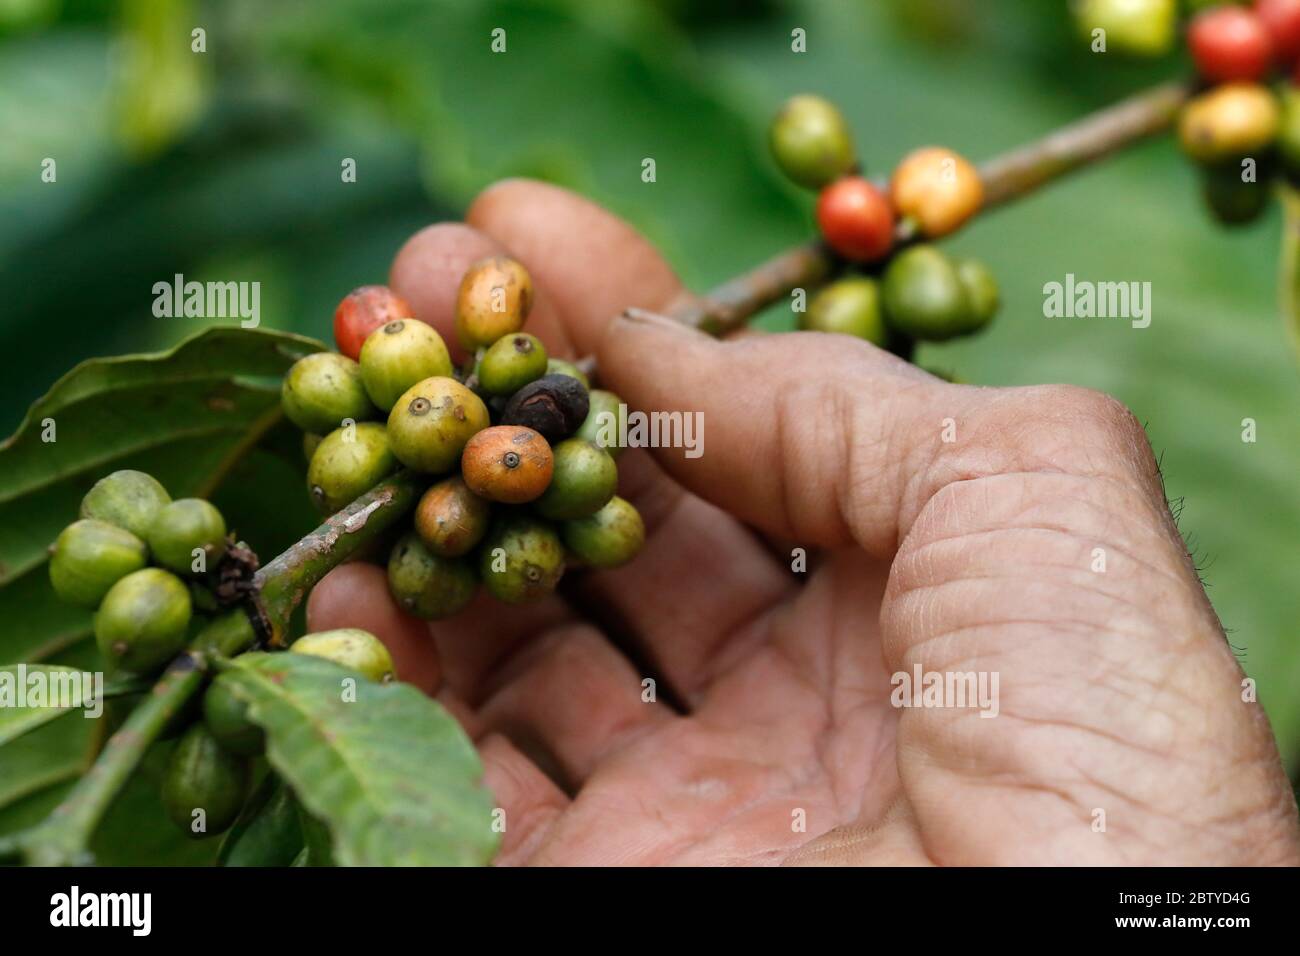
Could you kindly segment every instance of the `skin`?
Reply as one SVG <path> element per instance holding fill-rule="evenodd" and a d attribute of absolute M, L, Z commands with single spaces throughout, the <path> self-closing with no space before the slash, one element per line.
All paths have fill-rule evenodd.
<path fill-rule="evenodd" d="M 513 609 L 481 596 L 458 616 L 426 626 L 395 611 L 379 568 L 344 564 L 317 586 L 308 606 L 311 629 L 362 626 L 388 642 L 400 671 L 433 688 L 475 739 L 506 824 L 500 864 L 1300 864 L 1296 808 L 1260 704 L 1242 702 L 1242 674 L 1170 517 L 1150 444 L 1136 419 L 1113 398 L 1077 387 L 979 388 L 946 384 L 860 340 L 805 333 L 718 342 L 669 322 L 614 318 L 625 305 L 665 312 L 683 290 L 660 256 L 627 226 L 584 200 L 547 185 L 507 180 L 481 194 L 463 224 L 434 225 L 413 237 L 395 259 L 390 282 L 423 320 L 448 333 L 459 275 L 475 259 L 504 249 L 526 263 L 538 287 L 530 328 L 555 355 L 596 354 L 604 382 L 634 408 L 704 412 L 705 454 L 688 460 L 679 449 L 629 449 L 620 461 L 621 490 L 646 516 L 646 550 L 625 568 L 574 575 L 564 597 Z M 977 709 L 894 708 L 890 675 L 919 665 L 927 672 L 994 671 L 1000 676 L 999 716 L 984 720 Z M 657 703 L 644 703 L 631 645 L 659 674 Z M 791 548 L 808 549 L 808 571 L 792 573 Z M 621 621 L 617 647 L 594 621 Z M 1107 573 L 1091 571 L 1096 547 L 1106 549 Z M 1094 832 L 1094 810 L 1105 810 L 1106 832 Z M 950 417 L 956 440 L 942 441 Z M 801 810 L 807 832 L 791 827 Z"/>

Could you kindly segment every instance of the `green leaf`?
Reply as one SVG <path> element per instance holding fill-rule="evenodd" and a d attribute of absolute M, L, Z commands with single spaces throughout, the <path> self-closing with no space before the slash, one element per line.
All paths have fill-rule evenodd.
<path fill-rule="evenodd" d="M 67 715 L 63 720 L 51 721 L 0 747 L 0 832 L 16 829 L 18 824 L 11 825 L 8 808 L 17 806 L 49 790 L 69 783 L 79 777 L 86 767 L 88 750 L 97 722 Z"/>
<path fill-rule="evenodd" d="M 39 660 L 75 643 L 90 633 L 90 613 L 57 602 L 45 572 L 46 550 L 62 528 L 76 518 L 81 497 L 97 479 L 117 468 L 137 468 L 155 475 L 175 497 L 208 495 L 280 418 L 278 379 L 297 358 L 324 347 L 314 340 L 282 333 L 238 328 L 212 328 L 163 353 L 90 360 L 78 366 L 32 406 L 16 433 L 0 445 L 0 471 L 6 478 L 0 489 L 0 619 L 7 623 L 0 635 L 0 660 Z M 234 528 L 237 516 L 227 516 Z"/>
<path fill-rule="evenodd" d="M 88 688 L 94 695 L 96 675 L 72 667 L 31 664 L 17 664 L 0 667 L 0 746 L 72 710 L 82 708 L 86 702 L 84 692 Z M 99 701 L 102 705 L 102 683 Z M 102 682 L 102 673 L 97 678 Z"/>
<path fill-rule="evenodd" d="M 233 678 L 233 689 L 249 702 L 249 717 L 267 731 L 267 760 L 291 787 L 305 811 L 324 823 L 332 834 L 334 859 L 341 865 L 480 865 L 488 863 L 498 844 L 491 820 L 493 805 L 490 795 L 480 786 L 481 766 L 475 751 L 455 720 L 439 705 L 413 687 L 399 683 L 380 685 L 327 661 L 303 654 L 245 654 L 221 666 Z"/>
<path fill-rule="evenodd" d="M 204 105 L 208 57 L 192 50 L 189 38 L 198 16 L 189 0 L 126 0 L 123 4 L 123 25 L 119 37 L 120 55 L 116 79 L 116 104 L 119 137 L 133 154 L 143 157 L 154 155 L 193 123 Z"/>
<path fill-rule="evenodd" d="M 576 190 L 631 219 L 663 247 L 690 285 L 703 286 L 726 278 L 808 235 L 804 199 L 778 177 L 749 115 L 764 124 L 776 104 L 736 98 L 740 107 L 727 101 L 716 60 L 705 61 L 653 4 L 499 2 L 467 4 L 445 0 L 394 0 L 377 19 L 364 0 L 318 0 L 308 22 L 285 10 L 258 5 L 257 29 L 248 42 L 266 58 L 301 71 L 312 86 L 331 85 L 323 104 L 365 98 L 424 144 L 424 176 L 438 193 L 462 204 L 495 179 L 516 176 L 538 177 Z M 768 47 L 798 63 L 787 43 L 773 42 L 774 31 L 758 29 Z M 491 52 L 492 30 L 506 29 L 507 52 Z M 648 157 L 656 161 L 656 181 L 643 183 L 641 162 Z"/>
<path fill-rule="evenodd" d="M 268 773 L 253 797 L 248 802 L 222 843 L 218 856 L 218 864 L 229 867 L 277 867 L 290 865 L 304 847 L 303 833 L 299 822 L 297 805 L 292 793 L 276 775 Z"/>

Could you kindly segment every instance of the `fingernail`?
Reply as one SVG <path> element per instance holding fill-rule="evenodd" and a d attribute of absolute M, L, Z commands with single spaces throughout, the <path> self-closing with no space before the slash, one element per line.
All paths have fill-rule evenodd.
<path fill-rule="evenodd" d="M 710 340 L 710 336 L 689 322 L 653 311 L 629 306 L 619 316 L 621 321 L 642 330 L 647 329 L 670 334 L 680 339 L 692 338 Z"/>
<path fill-rule="evenodd" d="M 674 331 L 686 328 L 681 323 L 669 317 L 653 311 L 628 306 L 621 314 L 621 318 L 630 322 L 673 329 Z"/>

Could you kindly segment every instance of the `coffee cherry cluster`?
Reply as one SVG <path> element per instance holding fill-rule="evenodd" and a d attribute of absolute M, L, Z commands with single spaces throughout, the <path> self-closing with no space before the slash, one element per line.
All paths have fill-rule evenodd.
<path fill-rule="evenodd" d="M 95 610 L 94 631 L 99 648 L 110 668 L 133 674 L 147 674 L 162 667 L 183 649 L 196 605 L 202 610 L 215 608 L 225 596 L 239 592 L 253 569 L 238 561 L 222 562 L 234 543 L 228 540 L 225 520 L 216 506 L 197 498 L 173 500 L 158 480 L 140 471 L 120 470 L 98 481 L 83 498 L 79 519 L 64 529 L 50 549 L 49 576 L 55 593 L 62 601 Z"/>
<path fill-rule="evenodd" d="M 398 604 L 413 615 L 432 620 L 453 615 L 471 601 L 480 583 L 498 600 L 512 604 L 538 600 L 554 590 L 569 562 L 607 569 L 632 560 L 644 541 L 644 526 L 635 508 L 617 495 L 617 425 L 621 402 L 615 394 L 592 388 L 585 374 L 570 363 L 550 357 L 540 339 L 523 331 L 534 297 L 532 279 L 520 263 L 497 255 L 472 264 L 462 279 L 455 305 L 456 338 L 472 358 L 457 370 L 438 331 L 412 317 L 408 303 L 383 286 L 366 286 L 345 296 L 334 317 L 338 353 L 315 353 L 294 364 L 283 382 L 282 403 L 286 416 L 305 431 L 309 494 L 323 513 L 336 512 L 402 466 L 436 478 L 417 504 L 413 527 L 395 543 L 388 560 L 389 587 Z"/>
<path fill-rule="evenodd" d="M 998 285 L 988 269 L 974 260 L 955 261 L 930 244 L 915 244 L 915 240 L 934 240 L 954 232 L 981 208 L 984 191 L 977 171 L 965 158 L 948 148 L 930 147 L 915 150 L 899 163 L 886 187 L 863 177 L 847 123 L 834 105 L 817 96 L 799 95 L 786 102 L 773 121 L 769 142 L 777 164 L 794 183 L 819 191 L 815 216 L 825 244 L 845 261 L 845 276 L 829 284 L 813 298 L 799 320 L 802 329 L 853 335 L 892 349 L 914 340 L 940 341 L 977 332 L 990 322 L 998 308 Z"/>
<path fill-rule="evenodd" d="M 1215 219 L 1228 226 L 1254 221 L 1267 206 L 1269 180 L 1279 172 L 1293 178 L 1300 173 L 1300 56 L 1300 0 L 1259 0 L 1250 6 L 1219 4 L 1198 11 L 1187 26 L 1187 42 L 1194 64 L 1206 88 L 1187 103 L 1179 119 L 1179 139 L 1184 152 L 1201 167 L 1204 199 Z M 1275 89 L 1268 84 L 1276 75 L 1283 80 Z"/>
<path fill-rule="evenodd" d="M 1300 178 L 1300 21 L 1300 0 L 1187 0 L 1186 44 L 1202 87 L 1186 105 L 1179 118 L 1178 134 L 1182 149 L 1200 167 L 1202 195 L 1212 216 L 1225 226 L 1253 222 L 1267 207 L 1269 181 L 1280 173 L 1292 179 Z M 1106 51 L 1139 56 L 1158 56 L 1169 52 L 1178 37 L 1178 6 L 1175 0 L 1081 0 L 1074 6 L 1080 30 L 1091 43 L 1104 36 Z"/>

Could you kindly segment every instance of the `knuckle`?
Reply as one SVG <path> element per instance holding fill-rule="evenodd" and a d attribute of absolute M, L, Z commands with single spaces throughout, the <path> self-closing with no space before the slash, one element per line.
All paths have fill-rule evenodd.
<path fill-rule="evenodd" d="M 1073 473 L 1131 480 L 1152 477 L 1156 472 L 1156 465 L 1145 430 L 1134 414 L 1119 399 L 1094 389 L 1069 385 L 1053 385 L 1022 390 L 1017 403 L 1027 412 L 1031 426 L 1021 436 L 1026 457 L 1043 465 Z"/>

